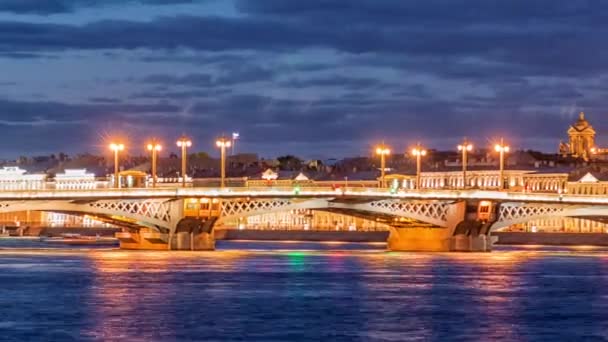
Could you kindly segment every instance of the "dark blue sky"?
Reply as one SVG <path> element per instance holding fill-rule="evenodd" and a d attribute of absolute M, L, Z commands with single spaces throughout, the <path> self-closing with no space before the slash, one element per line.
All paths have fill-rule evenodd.
<path fill-rule="evenodd" d="M 584 110 L 600 135 L 599 142 L 608 143 L 606 112 L 608 81 L 608 1 L 508 0 L 427 0 L 423 1 L 337 0 L 0 0 L 0 156 L 9 157 L 32 153 L 103 151 L 110 136 L 123 136 L 134 153 L 140 152 L 147 137 L 155 136 L 172 146 L 181 133 L 192 135 L 197 150 L 212 150 L 214 138 L 222 132 L 241 131 L 241 148 L 268 156 L 290 152 L 306 156 L 334 156 L 366 154 L 374 143 L 384 139 L 400 151 L 419 140 L 429 147 L 452 148 L 464 135 L 472 138 L 480 146 L 503 134 L 513 146 L 553 151 L 578 112 Z"/>

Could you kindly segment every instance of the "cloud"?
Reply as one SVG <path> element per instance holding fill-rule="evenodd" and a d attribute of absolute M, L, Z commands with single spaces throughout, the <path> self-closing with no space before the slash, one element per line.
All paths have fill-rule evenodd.
<path fill-rule="evenodd" d="M 150 5 L 170 5 L 192 3 L 202 3 L 206 0 L 105 0 L 101 1 L 89 0 L 1 0 L 0 3 L 0 12 L 7 12 L 17 14 L 24 14 L 45 15 L 71 13 L 81 8 L 100 7 L 115 5 L 124 5 L 129 3 L 133 4 Z"/>
<path fill-rule="evenodd" d="M 29 124 L 89 127 L 109 123 L 126 126 L 142 135 L 157 132 L 168 135 L 192 130 L 207 136 L 238 129 L 257 146 L 285 144 L 321 147 L 333 140 L 347 142 L 377 139 L 449 141 L 462 137 L 501 133 L 520 139 L 557 140 L 573 118 L 563 108 L 581 108 L 599 116 L 606 106 L 603 97 L 608 71 L 608 47 L 604 42 L 608 27 L 608 3 L 581 1 L 560 2 L 544 0 L 431 0 L 423 2 L 363 0 L 253 1 L 235 0 L 236 13 L 193 11 L 187 16 L 169 6 L 163 8 L 163 16 L 148 20 L 107 20 L 73 24 L 62 21 L 0 21 L 0 55 L 9 63 L 48 63 L 49 69 L 68 60 L 77 72 L 79 94 L 63 89 L 48 90 L 47 97 L 56 101 L 0 101 L 0 118 L 16 129 L 25 129 Z M 91 1 L 50 0 L 46 2 L 13 1 L 0 2 L 0 10 L 33 14 L 73 13 L 65 17 L 77 19 L 78 9 L 101 4 Z M 102 86 L 96 81 L 94 90 L 82 87 L 79 79 L 97 78 L 110 68 L 112 79 L 128 80 Z M 21 98 L 35 92 L 46 93 L 48 84 L 27 87 L 17 74 Z M 163 5 L 167 0 L 132 1 L 130 5 Z M 123 3 L 113 1 L 102 4 L 120 10 Z M 121 94 L 112 98 L 106 87 Z"/>

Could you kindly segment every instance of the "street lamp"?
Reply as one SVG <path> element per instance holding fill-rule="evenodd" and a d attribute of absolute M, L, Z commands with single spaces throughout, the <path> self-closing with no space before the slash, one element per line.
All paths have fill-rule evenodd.
<path fill-rule="evenodd" d="M 147 149 L 152 152 L 152 175 L 153 187 L 156 187 L 157 177 L 157 153 L 162 150 L 162 146 L 157 142 L 153 141 L 147 145 Z"/>
<path fill-rule="evenodd" d="M 500 170 L 499 175 L 500 179 L 499 180 L 499 189 L 502 190 L 504 189 L 504 161 L 505 153 L 507 153 L 510 151 L 510 147 L 504 144 L 504 142 L 503 138 L 501 138 L 500 143 L 495 145 L 495 151 L 499 153 L 500 158 L 499 166 Z"/>
<path fill-rule="evenodd" d="M 219 149 L 220 147 L 221 155 L 221 183 L 220 187 L 223 188 L 225 187 L 225 174 L 226 152 L 226 148 L 230 148 L 232 144 L 231 140 L 228 139 L 224 137 L 222 137 L 217 140 L 216 141 L 216 145 Z"/>
<path fill-rule="evenodd" d="M 416 189 L 420 190 L 421 186 L 421 157 L 426 156 L 427 152 L 426 150 L 421 147 L 420 143 L 418 143 L 416 147 L 412 149 L 412 155 L 416 156 Z"/>
<path fill-rule="evenodd" d="M 114 185 L 115 189 L 120 187 L 119 178 L 119 174 L 118 155 L 119 151 L 123 151 L 125 147 L 124 144 L 120 143 L 112 143 L 109 145 L 110 151 L 111 149 L 114 153 Z"/>
<path fill-rule="evenodd" d="M 191 140 L 184 136 L 182 136 L 177 142 L 177 146 L 182 148 L 181 149 L 181 155 L 182 161 L 181 165 L 182 171 L 182 183 L 183 187 L 186 187 L 186 172 L 187 154 L 186 149 L 192 146 L 192 144 Z"/>
<path fill-rule="evenodd" d="M 463 176 L 463 188 L 466 188 L 467 184 L 466 171 L 467 173 L 467 160 L 468 152 L 472 151 L 473 147 L 473 145 L 465 138 L 462 144 L 458 145 L 458 150 L 462 152 L 462 156 Z"/>
<path fill-rule="evenodd" d="M 380 156 L 381 162 L 381 178 L 380 187 L 386 187 L 385 180 L 385 160 L 386 156 L 390 155 L 390 148 L 383 144 L 376 148 L 376 154 Z"/>

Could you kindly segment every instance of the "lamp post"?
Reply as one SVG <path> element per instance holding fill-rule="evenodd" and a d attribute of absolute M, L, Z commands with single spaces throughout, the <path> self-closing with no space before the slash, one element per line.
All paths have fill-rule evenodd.
<path fill-rule="evenodd" d="M 231 140 L 228 139 L 224 137 L 222 137 L 217 140 L 216 141 L 216 145 L 219 149 L 220 147 L 221 155 L 221 182 L 220 187 L 223 188 L 225 187 L 225 174 L 226 152 L 226 148 L 230 148 L 232 144 Z"/>
<path fill-rule="evenodd" d="M 463 188 L 466 188 L 467 184 L 466 171 L 467 173 L 467 162 L 468 152 L 472 151 L 473 147 L 473 145 L 465 138 L 462 144 L 458 145 L 458 150 L 462 152 L 463 177 Z"/>
<path fill-rule="evenodd" d="M 416 147 L 412 149 L 412 155 L 416 156 L 416 189 L 420 190 L 421 186 L 421 157 L 426 156 L 427 152 L 426 150 L 421 147 L 420 143 L 418 143 Z"/>
<path fill-rule="evenodd" d="M 111 149 L 114 153 L 114 185 L 115 189 L 120 187 L 119 178 L 119 174 L 118 155 L 119 151 L 123 151 L 125 147 L 124 144 L 120 143 L 112 143 L 109 145 L 110 151 Z"/>
<path fill-rule="evenodd" d="M 157 154 L 160 150 L 161 152 L 162 147 L 158 142 L 154 141 L 150 143 L 147 146 L 148 151 L 151 151 L 152 155 L 152 175 L 153 187 L 156 187 L 157 177 Z"/>
<path fill-rule="evenodd" d="M 390 150 L 386 145 L 382 144 L 376 148 L 376 154 L 380 156 L 381 162 L 381 176 L 380 187 L 386 187 L 385 180 L 385 160 L 386 156 L 390 155 Z"/>
<path fill-rule="evenodd" d="M 499 189 L 502 190 L 504 189 L 504 161 L 505 153 L 507 153 L 510 151 L 510 147 L 504 144 L 504 142 L 503 138 L 501 138 L 500 143 L 495 145 L 495 151 L 499 153 L 500 158 L 499 165 Z"/>
<path fill-rule="evenodd" d="M 177 142 L 177 146 L 182 148 L 181 149 L 181 159 L 182 157 L 181 165 L 182 173 L 181 171 L 182 179 L 182 186 L 186 188 L 186 182 L 187 170 L 186 172 L 187 164 L 186 166 L 187 160 L 187 148 L 191 147 L 193 145 L 192 144 L 191 140 L 184 136 L 182 136 Z"/>

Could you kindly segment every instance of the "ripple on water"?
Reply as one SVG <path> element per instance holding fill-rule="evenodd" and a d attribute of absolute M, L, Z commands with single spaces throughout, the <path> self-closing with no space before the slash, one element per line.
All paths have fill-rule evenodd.
<path fill-rule="evenodd" d="M 328 250 L 312 250 L 309 243 L 300 250 L 298 244 L 264 244 L 260 247 L 247 243 L 242 251 L 236 243 L 216 252 L 132 252 L 116 250 L 68 249 L 20 249 L 0 250 L 0 336 L 7 340 L 71 341 L 78 340 L 178 341 L 209 340 L 309 341 L 314 340 L 348 341 L 359 340 L 401 341 L 456 340 L 575 340 L 608 338 L 608 254 L 607 250 L 543 249 L 507 250 L 481 254 L 425 254 L 384 252 L 382 247 L 362 250 L 342 244 Z"/>

